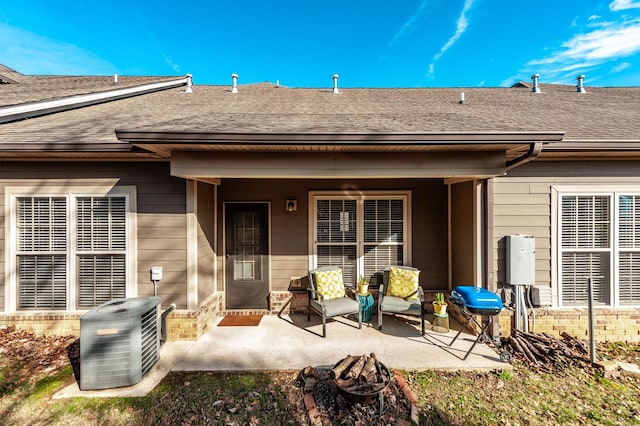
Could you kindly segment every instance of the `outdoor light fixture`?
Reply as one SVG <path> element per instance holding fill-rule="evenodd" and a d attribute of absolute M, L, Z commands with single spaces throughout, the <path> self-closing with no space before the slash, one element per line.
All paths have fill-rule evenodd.
<path fill-rule="evenodd" d="M 286 211 L 289 212 L 293 212 L 297 211 L 297 200 L 293 199 L 290 199 L 286 200 Z"/>

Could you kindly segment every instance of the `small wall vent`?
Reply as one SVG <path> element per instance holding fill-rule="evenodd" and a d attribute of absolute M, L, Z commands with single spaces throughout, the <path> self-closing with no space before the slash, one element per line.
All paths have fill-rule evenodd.
<path fill-rule="evenodd" d="M 532 286 L 531 289 L 531 301 L 534 306 L 541 307 L 552 306 L 552 293 L 550 287 L 542 287 Z"/>

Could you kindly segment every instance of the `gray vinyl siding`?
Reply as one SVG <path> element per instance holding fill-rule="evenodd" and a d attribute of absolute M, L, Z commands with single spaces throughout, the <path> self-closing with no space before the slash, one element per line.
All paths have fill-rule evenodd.
<path fill-rule="evenodd" d="M 452 185 L 451 186 L 451 274 L 452 286 L 463 285 L 476 285 L 475 270 L 475 247 L 474 202 L 475 182 L 470 181 Z"/>
<path fill-rule="evenodd" d="M 308 195 L 310 191 L 325 191 L 354 190 L 369 191 L 394 190 L 411 191 L 412 219 L 412 264 L 421 270 L 421 285 L 428 289 L 441 289 L 446 287 L 447 279 L 447 190 L 441 179 L 354 180 L 288 180 L 223 179 L 219 189 L 219 201 L 218 246 L 222 252 L 224 246 L 222 239 L 224 224 L 222 220 L 222 207 L 224 202 L 270 202 L 271 238 L 271 291 L 287 290 L 291 279 L 306 276 L 309 268 L 308 261 L 309 243 L 308 239 L 309 217 Z M 285 203 L 287 199 L 297 199 L 297 212 L 285 212 Z M 223 272 L 221 267 L 218 275 L 220 289 L 223 282 Z M 224 256 L 220 255 L 218 264 L 222 264 Z"/>
<path fill-rule="evenodd" d="M 197 208 L 197 248 L 198 254 L 197 258 L 198 284 L 198 306 L 215 291 L 214 266 L 216 261 L 215 250 L 215 190 L 214 186 L 203 183 L 197 183 L 197 195 L 198 199 Z"/>
<path fill-rule="evenodd" d="M 149 277 L 150 266 L 164 266 L 164 275 L 158 291 L 163 306 L 173 302 L 180 308 L 186 308 L 186 240 L 185 187 L 184 180 L 170 177 L 168 163 L 138 163 L 80 162 L 56 163 L 4 162 L 2 166 L 2 177 L 0 181 L 0 202 L 3 215 L 5 211 L 5 190 L 6 186 L 17 187 L 35 187 L 46 182 L 48 186 L 59 187 L 65 184 L 76 187 L 86 185 L 86 179 L 114 180 L 117 186 L 132 186 L 136 187 L 137 254 L 136 276 L 138 283 L 138 296 L 153 296 L 154 289 Z M 0 275 L 0 309 L 5 310 L 5 226 L 0 228 Z"/>
<path fill-rule="evenodd" d="M 510 171 L 508 176 L 494 179 L 494 221 L 493 246 L 496 254 L 493 267 L 499 284 L 505 282 L 505 249 L 504 236 L 518 233 L 536 236 L 536 285 L 547 285 L 551 284 L 553 271 L 552 262 L 552 187 L 566 185 L 585 187 L 592 185 L 599 190 L 606 189 L 606 185 L 640 185 L 640 178 L 638 174 L 640 163 L 635 161 L 544 162 L 538 161 Z"/>

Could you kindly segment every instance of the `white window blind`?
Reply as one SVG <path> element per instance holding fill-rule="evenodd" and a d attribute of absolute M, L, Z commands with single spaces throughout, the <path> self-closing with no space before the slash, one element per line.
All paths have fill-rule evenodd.
<path fill-rule="evenodd" d="M 16 196 L 15 228 L 16 232 L 16 307 L 23 310 L 38 309 L 79 309 L 91 308 L 115 298 L 126 297 L 127 201 L 125 196 L 101 197 L 73 197 L 65 196 Z M 75 271 L 68 270 L 75 265 Z M 76 299 L 69 299 L 75 293 Z"/>
<path fill-rule="evenodd" d="M 404 205 L 402 199 L 364 199 L 364 275 L 370 280 L 375 277 L 374 283 L 378 285 L 382 272 L 386 266 L 395 265 L 403 265 L 404 219 Z"/>
<path fill-rule="evenodd" d="M 356 200 L 350 199 L 318 199 L 316 205 L 316 227 L 317 249 L 317 266 L 338 266 L 342 268 L 345 285 L 355 286 L 357 279 L 357 219 L 357 207 Z"/>
<path fill-rule="evenodd" d="M 316 244 L 317 266 L 342 266 L 345 284 L 354 285 L 360 275 L 367 277 L 373 285 L 381 282 L 382 272 L 386 266 L 404 264 L 406 215 L 406 197 L 369 196 L 365 192 L 358 197 L 341 198 L 337 197 L 316 199 Z"/>
<path fill-rule="evenodd" d="M 566 195 L 561 197 L 561 222 L 562 300 L 564 305 L 584 305 L 588 304 L 587 280 L 592 277 L 593 283 L 594 304 L 611 304 L 610 280 L 611 238 L 610 195 Z"/>
<path fill-rule="evenodd" d="M 67 218 L 66 197 L 20 197 L 16 199 L 17 215 L 17 280 L 18 308 L 23 309 L 34 309 L 45 308 L 62 309 L 66 308 L 66 299 L 67 281 L 66 276 L 67 260 L 66 256 L 67 244 Z"/>
<path fill-rule="evenodd" d="M 77 241 L 78 295 L 77 304 L 79 308 L 90 308 L 106 302 L 112 299 L 125 297 L 126 293 L 126 197 L 77 197 Z"/>
<path fill-rule="evenodd" d="M 618 270 L 619 268 L 619 301 L 621 305 L 636 305 L 640 304 L 640 196 L 636 195 L 618 195 L 618 235 L 619 257 Z"/>

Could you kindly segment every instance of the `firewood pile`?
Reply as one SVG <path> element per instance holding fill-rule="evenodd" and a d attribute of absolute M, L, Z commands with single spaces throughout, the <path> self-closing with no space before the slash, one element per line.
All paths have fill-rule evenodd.
<path fill-rule="evenodd" d="M 559 339 L 546 333 L 531 333 L 515 330 L 512 336 L 501 339 L 502 349 L 511 353 L 513 358 L 521 361 L 537 369 L 548 372 L 558 371 L 570 366 L 583 365 L 590 362 L 589 351 L 585 343 L 563 331 Z"/>
<path fill-rule="evenodd" d="M 332 372 L 336 385 L 342 390 L 350 394 L 357 396 L 364 396 L 375 395 L 379 392 L 383 391 L 388 385 L 390 379 L 388 370 L 378 361 L 374 353 L 369 354 L 371 355 L 353 356 L 349 355 L 337 363 L 333 369 Z"/>

